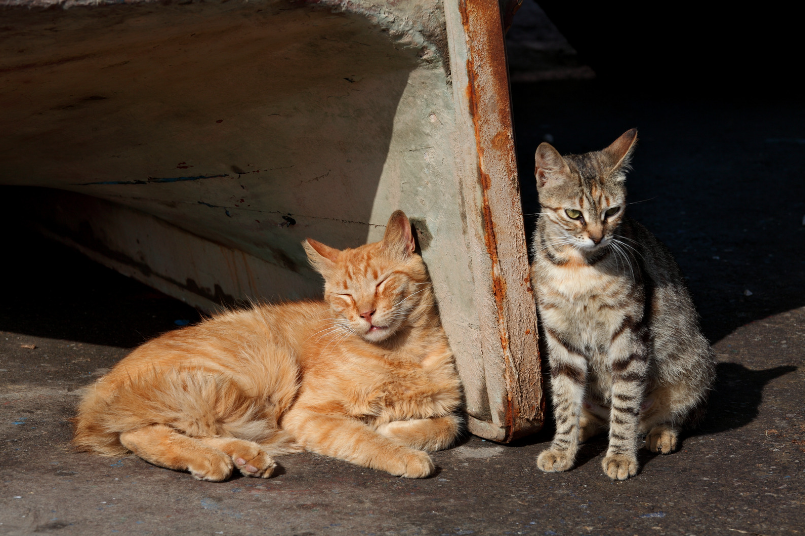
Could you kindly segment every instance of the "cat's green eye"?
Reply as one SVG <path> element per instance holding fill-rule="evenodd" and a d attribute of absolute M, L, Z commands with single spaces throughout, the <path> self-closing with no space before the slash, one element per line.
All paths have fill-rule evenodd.
<path fill-rule="evenodd" d="M 581 211 L 573 209 L 566 209 L 565 211 L 568 217 L 572 219 L 577 220 L 582 218 L 582 214 Z"/>
<path fill-rule="evenodd" d="M 620 209 L 620 207 L 612 207 L 605 212 L 605 217 L 608 218 L 612 217 L 619 213 Z"/>

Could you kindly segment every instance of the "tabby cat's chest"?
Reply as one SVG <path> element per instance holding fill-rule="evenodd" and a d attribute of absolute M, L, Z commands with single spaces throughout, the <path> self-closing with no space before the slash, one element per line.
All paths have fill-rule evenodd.
<path fill-rule="evenodd" d="M 590 346 L 596 347 L 609 342 L 612 334 L 621 326 L 626 315 L 637 319 L 641 314 L 642 308 L 639 302 L 639 289 L 635 288 L 632 280 L 615 270 L 606 270 L 601 267 L 580 265 L 561 266 L 538 260 L 532 272 L 532 279 L 536 294 L 541 320 L 546 327 L 559 333 L 581 347 Z"/>
<path fill-rule="evenodd" d="M 543 262 L 541 266 L 536 267 L 531 276 L 537 292 L 538 303 L 548 309 L 556 309 L 566 314 L 579 315 L 583 318 L 590 316 L 598 316 L 603 309 L 616 308 L 623 298 L 622 279 L 619 274 L 613 274 L 602 271 L 594 267 L 582 265 L 558 266 Z"/>
<path fill-rule="evenodd" d="M 537 282 L 539 289 L 552 296 L 568 301 L 588 301 L 605 297 L 612 285 L 618 283 L 618 277 L 603 272 L 594 267 L 580 264 L 556 265 L 544 262 Z"/>

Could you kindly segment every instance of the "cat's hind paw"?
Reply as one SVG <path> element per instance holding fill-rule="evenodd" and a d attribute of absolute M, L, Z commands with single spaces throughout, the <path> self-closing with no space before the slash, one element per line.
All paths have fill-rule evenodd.
<path fill-rule="evenodd" d="M 538 456 L 537 463 L 538 468 L 545 472 L 560 472 L 568 470 L 573 466 L 574 460 L 568 451 L 561 451 L 551 448 L 544 451 Z"/>
<path fill-rule="evenodd" d="M 579 443 L 583 443 L 595 436 L 607 431 L 609 427 L 607 423 L 597 414 L 592 412 L 595 408 L 602 412 L 601 406 L 585 401 L 579 421 Z"/>
<path fill-rule="evenodd" d="M 603 470 L 610 479 L 617 480 L 624 480 L 637 474 L 638 470 L 637 458 L 621 454 L 610 454 L 605 457 L 602 463 Z"/>
<path fill-rule="evenodd" d="M 201 440 L 209 445 L 222 451 L 231 458 L 230 467 L 232 462 L 243 476 L 263 478 L 269 478 L 274 472 L 277 466 L 276 462 L 271 458 L 266 450 L 258 444 L 251 441 L 233 438 L 205 438 Z"/>
<path fill-rule="evenodd" d="M 441 450 L 452 444 L 459 432 L 460 422 L 456 416 L 448 416 L 433 418 L 403 420 L 386 423 L 377 428 L 377 433 L 410 448 L 430 452 Z"/>
<path fill-rule="evenodd" d="M 432 475 L 435 471 L 435 466 L 429 455 L 423 451 L 414 450 L 406 455 L 404 462 L 405 466 L 405 470 L 400 476 L 407 478 L 424 478 Z"/>
<path fill-rule="evenodd" d="M 261 451 L 257 455 L 250 459 L 245 458 L 237 455 L 233 458 L 235 465 L 243 476 L 263 478 L 269 478 L 274 472 L 277 466 L 276 462 L 269 456 L 265 452 Z"/>
<path fill-rule="evenodd" d="M 645 441 L 645 447 L 650 451 L 665 454 L 669 454 L 673 452 L 677 449 L 678 437 L 678 431 L 667 425 L 657 425 L 647 435 Z"/>
<path fill-rule="evenodd" d="M 207 455 L 195 458 L 188 465 L 187 469 L 195 479 L 200 480 L 216 482 L 220 482 L 226 480 L 231 476 L 233 469 L 233 462 L 228 456 L 221 452 L 210 451 Z"/>

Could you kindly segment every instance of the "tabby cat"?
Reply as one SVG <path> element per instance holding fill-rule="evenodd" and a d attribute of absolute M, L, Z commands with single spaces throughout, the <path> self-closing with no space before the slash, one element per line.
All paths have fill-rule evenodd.
<path fill-rule="evenodd" d="M 308 238 L 303 244 L 311 263 L 325 279 L 325 300 L 258 306 L 221 314 L 199 324 L 165 334 L 137 348 L 85 393 L 75 420 L 75 446 L 111 457 L 131 452 L 152 464 L 176 470 L 186 470 L 199 480 L 225 481 L 235 468 L 246 476 L 269 478 L 277 465 L 271 456 L 303 449 L 409 478 L 422 478 L 434 473 L 434 465 L 427 452 L 447 448 L 463 427 L 459 412 L 463 396 L 453 357 L 439 320 L 429 277 L 421 257 L 416 254 L 410 222 L 401 210 L 391 215 L 383 241 L 340 251 Z"/>
<path fill-rule="evenodd" d="M 698 317 L 677 266 L 668 250 L 642 225 L 624 216 L 626 205 L 625 177 L 637 138 L 637 130 L 629 130 L 603 151 L 563 157 L 546 142 L 537 148 L 535 170 L 541 210 L 534 236 L 531 277 L 548 350 L 556 430 L 552 445 L 538 456 L 537 465 L 543 472 L 566 471 L 573 466 L 579 443 L 609 428 L 609 446 L 603 461 L 603 471 L 612 479 L 623 480 L 638 473 L 637 450 L 639 437 L 645 433 L 645 448 L 666 454 L 676 450 L 681 426 L 693 424 L 701 417 L 714 376 L 714 355 L 698 324 Z"/>

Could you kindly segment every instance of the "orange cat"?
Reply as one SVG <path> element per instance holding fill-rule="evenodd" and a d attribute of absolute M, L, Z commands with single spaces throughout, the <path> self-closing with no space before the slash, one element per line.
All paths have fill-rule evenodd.
<path fill-rule="evenodd" d="M 84 394 L 75 423 L 74 444 L 81 449 L 115 457 L 130 451 L 155 465 L 189 472 L 198 479 L 220 481 L 229 477 L 235 467 L 245 476 L 269 478 L 276 466 L 271 456 L 303 449 L 410 478 L 428 477 L 435 469 L 427 452 L 447 448 L 459 434 L 462 393 L 452 354 L 437 314 L 432 288 L 424 263 L 414 252 L 415 244 L 408 218 L 399 210 L 391 216 L 383 241 L 340 251 L 310 239 L 303 243 L 313 267 L 325 278 L 325 300 L 260 306 L 218 315 L 195 326 L 167 333 L 137 348 Z"/>

